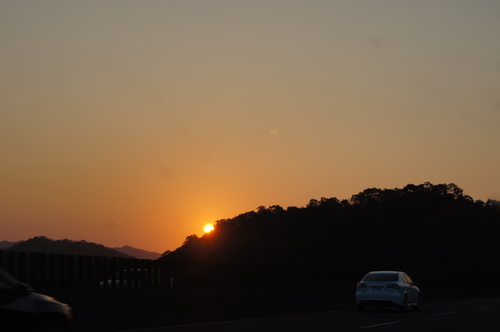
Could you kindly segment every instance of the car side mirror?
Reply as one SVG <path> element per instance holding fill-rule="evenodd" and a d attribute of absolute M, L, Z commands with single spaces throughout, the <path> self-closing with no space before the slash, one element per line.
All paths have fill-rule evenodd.
<path fill-rule="evenodd" d="M 14 287 L 14 296 L 19 297 L 24 297 L 29 295 L 32 290 L 31 286 L 27 285 L 29 284 L 21 283 L 17 283 Z"/>
<path fill-rule="evenodd" d="M 16 299 L 22 297 L 28 296 L 32 290 L 31 286 L 28 285 L 23 283 L 14 283 L 16 284 L 12 284 L 7 287 L 2 289 L 2 292 L 0 292 L 0 305 L 5 305 L 12 302 Z"/>

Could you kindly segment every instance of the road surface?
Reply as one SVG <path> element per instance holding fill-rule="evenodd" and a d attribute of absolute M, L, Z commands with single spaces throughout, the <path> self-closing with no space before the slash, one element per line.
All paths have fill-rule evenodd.
<path fill-rule="evenodd" d="M 270 317 L 254 317 L 245 319 L 207 322 L 194 324 L 166 325 L 162 324 L 161 320 L 144 322 L 128 321 L 126 317 L 122 321 L 108 322 L 106 326 L 87 327 L 89 331 L 94 330 L 128 332 L 191 332 L 214 331 L 306 331 L 365 331 L 370 332 L 393 331 L 427 331 L 500 331 L 500 298 L 491 298 L 483 299 L 424 303 L 421 311 L 415 311 L 401 312 L 391 309 L 368 310 L 364 312 L 357 312 L 354 308 Z M 83 331 L 82 326 L 76 330 Z"/>

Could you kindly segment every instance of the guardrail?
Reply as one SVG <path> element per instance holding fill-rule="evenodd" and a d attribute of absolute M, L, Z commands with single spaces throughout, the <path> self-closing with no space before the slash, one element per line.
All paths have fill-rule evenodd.
<path fill-rule="evenodd" d="M 141 259 L 109 257 L 88 256 L 57 254 L 35 253 L 0 251 L 0 265 L 21 282 L 27 283 L 36 288 L 151 288 L 163 286 L 162 271 L 156 265 L 154 261 Z"/>

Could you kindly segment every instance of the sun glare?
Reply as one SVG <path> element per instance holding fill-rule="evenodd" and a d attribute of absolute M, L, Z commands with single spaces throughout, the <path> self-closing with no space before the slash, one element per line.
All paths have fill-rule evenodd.
<path fill-rule="evenodd" d="M 206 225 L 205 225 L 204 229 L 205 233 L 209 233 L 210 232 L 214 229 L 213 225 L 209 224 L 208 224 Z"/>

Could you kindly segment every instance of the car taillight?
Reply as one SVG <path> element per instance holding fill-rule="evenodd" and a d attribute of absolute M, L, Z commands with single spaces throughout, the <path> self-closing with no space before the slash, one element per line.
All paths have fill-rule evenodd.
<path fill-rule="evenodd" d="M 399 285 L 395 283 L 392 283 L 385 286 L 388 288 L 395 289 L 399 289 L 400 287 Z"/>
<path fill-rule="evenodd" d="M 367 288 L 368 286 L 366 284 L 362 283 L 358 283 L 357 285 L 357 289 Z"/>

